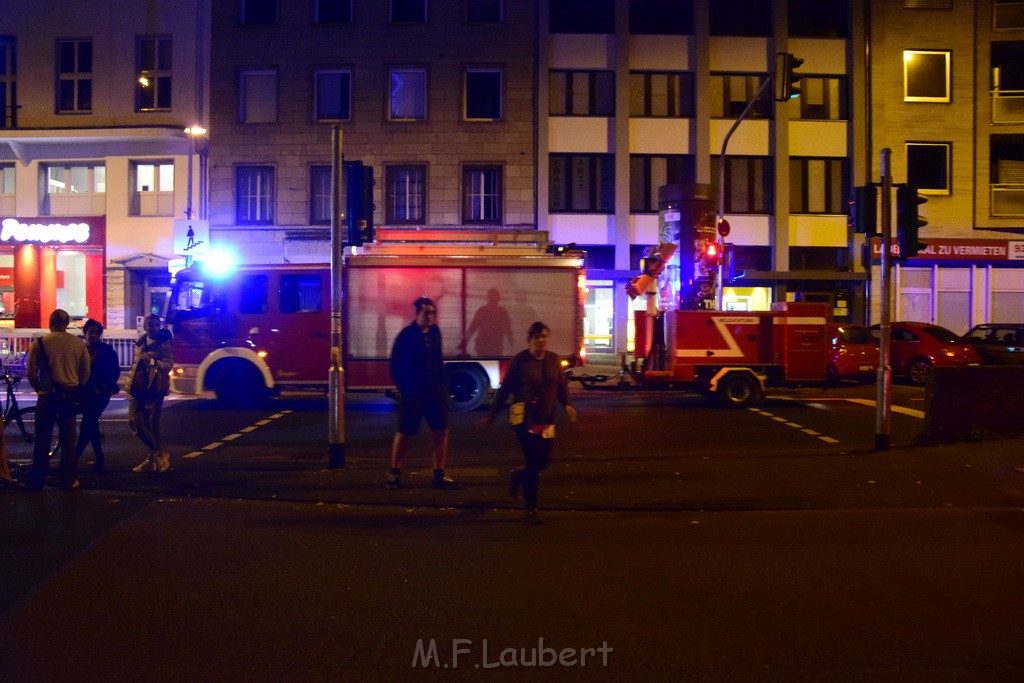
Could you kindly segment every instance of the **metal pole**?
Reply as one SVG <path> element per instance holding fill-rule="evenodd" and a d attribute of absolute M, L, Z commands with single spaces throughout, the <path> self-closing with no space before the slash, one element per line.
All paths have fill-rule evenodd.
<path fill-rule="evenodd" d="M 723 219 L 724 205 L 724 182 L 726 149 L 731 136 L 745 118 L 765 90 L 773 81 L 775 77 L 775 72 L 769 74 L 757 92 L 747 104 L 743 111 L 733 124 L 723 139 L 719 160 L 718 187 L 718 196 L 716 230 L 719 222 Z M 720 233 L 718 237 L 719 251 L 719 264 L 716 270 L 716 310 L 723 310 L 723 282 L 725 239 Z"/>
<path fill-rule="evenodd" d="M 879 365 L 877 373 L 877 384 L 875 451 L 889 451 L 891 428 L 891 390 L 892 370 L 890 364 L 890 325 L 891 315 L 892 219 L 891 200 L 892 180 L 890 162 L 892 149 L 885 148 L 881 150 L 881 217 L 882 239 L 880 264 L 881 276 L 881 289 L 879 343 Z"/>
<path fill-rule="evenodd" d="M 330 469 L 345 468 L 344 413 L 344 372 L 341 355 L 342 341 L 342 300 L 343 236 L 345 192 L 342 176 L 342 132 L 339 124 L 333 124 L 332 129 L 332 175 L 331 208 L 331 346 L 329 372 L 329 429 L 328 464 Z"/>
<path fill-rule="evenodd" d="M 195 134 L 190 126 L 186 131 L 190 141 L 187 165 L 187 186 L 186 190 L 187 194 L 186 215 L 186 219 L 191 221 L 193 217 L 193 159 L 196 147 L 195 142 Z"/>

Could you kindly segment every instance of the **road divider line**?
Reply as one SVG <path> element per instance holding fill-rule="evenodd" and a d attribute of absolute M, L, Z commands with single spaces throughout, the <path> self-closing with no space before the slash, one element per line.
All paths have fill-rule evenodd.
<path fill-rule="evenodd" d="M 259 428 L 255 426 L 248 426 L 239 430 L 242 433 L 249 433 Z"/>
<path fill-rule="evenodd" d="M 785 425 L 801 431 L 807 434 L 815 437 L 827 443 L 834 444 L 840 443 L 840 441 L 831 437 L 825 436 L 813 430 L 805 428 L 801 425 L 790 421 L 786 418 L 774 415 L 766 411 L 755 408 L 748 408 L 749 411 L 762 415 L 776 421 L 784 423 Z"/>
<path fill-rule="evenodd" d="M 924 411 L 917 410 L 896 405 L 890 405 L 892 411 L 921 419 L 924 419 L 926 414 Z M 868 406 L 873 408 L 877 406 L 877 402 L 869 399 L 847 398 L 846 400 L 853 403 Z"/>
<path fill-rule="evenodd" d="M 203 454 L 203 452 L 201 451 L 194 451 L 183 456 L 183 457 L 188 459 L 195 458 Z"/>
<path fill-rule="evenodd" d="M 224 444 L 221 442 L 214 442 L 202 447 L 201 451 L 209 451 L 214 449 Z"/>
<path fill-rule="evenodd" d="M 231 441 L 238 438 L 242 436 L 242 434 L 240 433 L 235 433 L 222 437 L 221 441 Z"/>
<path fill-rule="evenodd" d="M 202 447 L 200 451 L 196 451 L 183 456 L 185 458 L 195 458 L 201 456 L 203 453 L 211 451 L 229 442 L 241 437 L 243 434 L 250 433 L 265 425 L 270 424 L 272 420 L 282 417 L 292 412 L 291 410 L 285 410 L 270 416 L 269 418 L 258 421 L 254 424 L 240 429 L 237 433 L 233 433 L 223 437 L 220 441 L 213 442 L 207 445 Z"/>
<path fill-rule="evenodd" d="M 269 424 L 270 424 L 271 420 L 269 419 L 265 419 L 256 422 L 255 425 L 259 426 L 263 426 Z"/>

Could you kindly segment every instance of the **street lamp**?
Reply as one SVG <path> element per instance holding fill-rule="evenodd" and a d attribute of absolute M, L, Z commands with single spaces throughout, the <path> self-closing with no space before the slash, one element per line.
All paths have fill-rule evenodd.
<path fill-rule="evenodd" d="M 189 150 L 187 176 L 187 194 L 186 219 L 193 220 L 193 161 L 196 151 L 196 136 L 205 136 L 208 130 L 198 124 L 194 124 L 183 130 L 189 137 L 190 143 Z"/>

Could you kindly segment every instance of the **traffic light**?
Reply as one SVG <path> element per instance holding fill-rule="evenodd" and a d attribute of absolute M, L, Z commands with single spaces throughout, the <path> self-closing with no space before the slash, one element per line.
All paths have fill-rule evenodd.
<path fill-rule="evenodd" d="M 345 161 L 344 167 L 347 195 L 346 215 L 347 219 L 347 237 L 345 241 L 345 246 L 360 246 L 366 242 L 372 242 L 374 238 L 373 203 L 373 167 L 365 165 L 361 162 L 351 162 Z"/>
<path fill-rule="evenodd" d="M 776 70 L 776 97 L 777 101 L 783 102 L 800 97 L 801 91 L 799 87 L 802 76 L 794 71 L 804 63 L 804 60 L 795 56 L 791 53 L 777 53 Z"/>
<path fill-rule="evenodd" d="M 877 233 L 877 188 L 872 184 L 854 187 L 854 197 L 849 203 L 849 224 L 855 232 L 869 235 Z"/>
<path fill-rule="evenodd" d="M 721 264 L 722 248 L 717 242 L 710 241 L 705 244 L 701 257 L 701 261 L 705 269 L 709 270 L 717 268 Z"/>
<path fill-rule="evenodd" d="M 897 190 L 897 242 L 899 249 L 899 259 L 904 260 L 918 254 L 921 250 L 925 249 L 927 245 L 919 241 L 919 228 L 928 223 L 918 215 L 918 205 L 926 203 L 927 199 L 919 195 L 916 187 L 905 185 L 898 185 Z"/>

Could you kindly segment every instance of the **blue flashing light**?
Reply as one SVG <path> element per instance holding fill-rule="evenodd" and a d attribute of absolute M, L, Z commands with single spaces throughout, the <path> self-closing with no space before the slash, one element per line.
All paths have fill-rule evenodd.
<path fill-rule="evenodd" d="M 231 274 L 237 266 L 238 261 L 237 254 L 231 249 L 222 246 L 212 248 L 208 253 L 202 265 L 204 270 L 210 275 L 214 277 L 222 278 Z"/>

